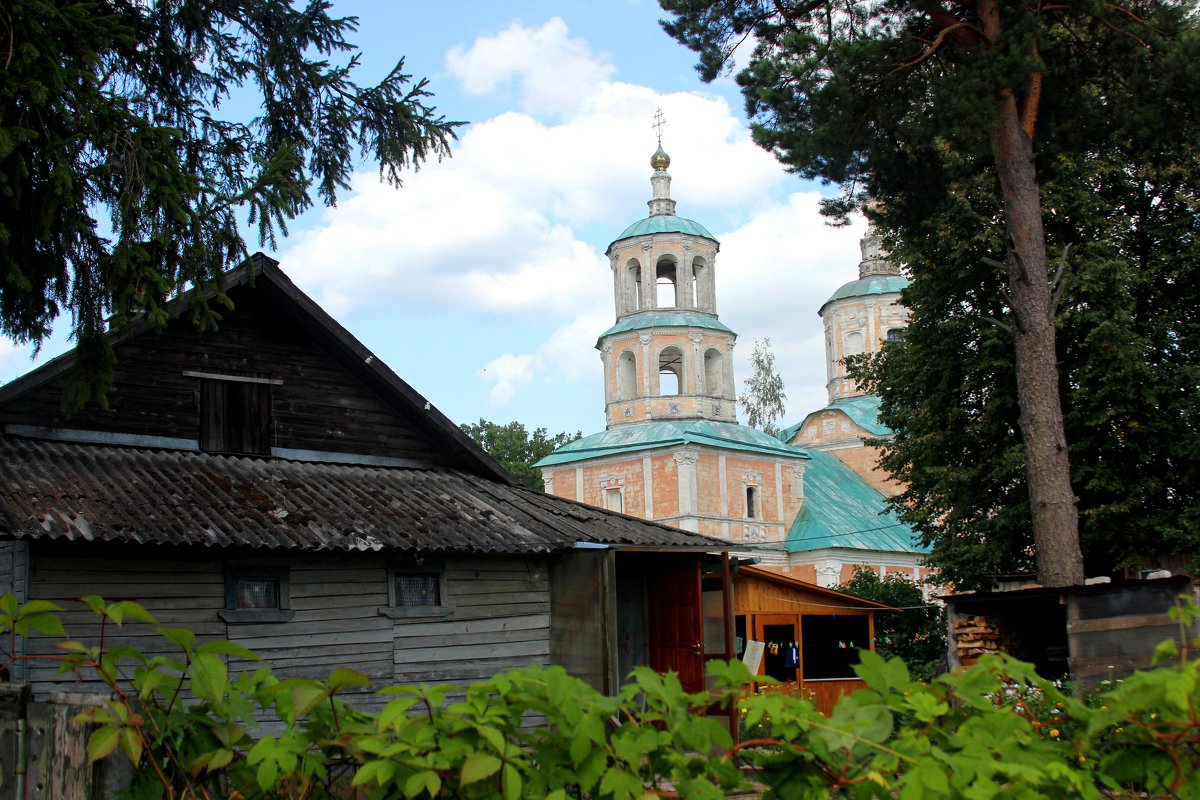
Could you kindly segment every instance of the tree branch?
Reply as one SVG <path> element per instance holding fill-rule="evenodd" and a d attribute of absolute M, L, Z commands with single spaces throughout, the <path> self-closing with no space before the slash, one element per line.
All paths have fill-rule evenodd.
<path fill-rule="evenodd" d="M 927 44 L 924 51 L 916 58 L 911 61 L 903 63 L 894 68 L 890 74 L 915 67 L 933 55 L 942 47 L 947 37 L 960 29 L 967 29 L 981 36 L 982 32 L 972 24 L 962 21 L 941 29 L 933 40 Z"/>
<path fill-rule="evenodd" d="M 1010 336 L 1015 336 L 1016 330 L 1013 325 L 1004 322 L 994 317 L 981 316 L 980 319 L 992 325 Z"/>
<path fill-rule="evenodd" d="M 1064 246 L 1056 272 L 1051 282 L 1052 294 L 1050 309 L 1050 313 L 1052 318 L 1056 315 L 1064 292 L 1066 287 L 1066 281 L 1065 279 L 1068 267 L 1067 258 L 1071 245 L 1069 243 Z"/>
<path fill-rule="evenodd" d="M 980 29 L 973 25 L 964 22 L 944 9 L 937 7 L 933 7 L 927 11 L 932 21 L 943 30 L 952 34 L 955 44 L 964 48 L 969 48 L 986 41 L 986 37 Z M 971 6 L 975 6 L 972 1 Z"/>

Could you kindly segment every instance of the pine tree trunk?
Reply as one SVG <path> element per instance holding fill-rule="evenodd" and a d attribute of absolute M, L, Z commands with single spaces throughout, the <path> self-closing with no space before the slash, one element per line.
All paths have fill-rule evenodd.
<path fill-rule="evenodd" d="M 1020 410 L 1019 424 L 1024 446 L 1039 582 L 1049 587 L 1082 584 L 1085 578 L 1078 529 L 1078 512 L 1071 479 L 1060 394 L 1055 339 L 1054 314 L 1041 212 L 1040 189 L 1034 166 L 1031 140 L 1022 128 L 1015 100 L 1010 94 L 993 135 L 993 151 L 1002 192 L 1007 229 L 1007 266 L 1014 330 L 1017 387 Z"/>

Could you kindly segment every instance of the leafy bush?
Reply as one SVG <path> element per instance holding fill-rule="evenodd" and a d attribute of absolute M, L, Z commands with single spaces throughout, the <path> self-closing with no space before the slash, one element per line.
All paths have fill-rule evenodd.
<path fill-rule="evenodd" d="M 1131 676 L 1091 703 L 1065 695 L 1022 662 L 996 656 L 928 683 L 913 681 L 902 661 L 864 652 L 857 671 L 868 687 L 840 700 L 827 718 L 805 698 L 779 691 L 738 697 L 751 676 L 741 662 L 711 664 L 712 693 L 685 694 L 676 677 L 638 668 L 617 697 L 604 697 L 555 666 L 521 668 L 459 690 L 443 686 L 384 688 L 389 701 L 379 714 L 357 711 L 338 697 L 344 689 L 368 682 L 356 671 L 339 667 L 324 681 L 278 678 L 267 668 L 242 668 L 256 656 L 228 641 L 196 645 L 194 634 L 178 628 L 157 629 L 180 652 L 175 658 L 148 657 L 131 649 L 89 645 L 67 639 L 52 604 L 35 600 L 20 606 L 10 595 L 0 600 L 0 631 L 15 637 L 36 631 L 61 638 L 62 669 L 99 677 L 112 691 L 111 701 L 80 716 L 96 726 L 88 741 L 89 759 L 106 758 L 120 748 L 137 767 L 131 798 L 327 798 L 345 796 L 351 784 L 369 798 L 638 798 L 664 796 L 715 798 L 756 786 L 766 798 L 1200 797 L 1200 674 L 1197 664 L 1167 645 L 1161 655 L 1179 663 Z M 140 605 L 83 599 L 106 623 L 155 622 Z M 723 720 L 702 713 L 714 703 L 736 702 L 755 737 L 735 744 Z M 1188 625 L 1196 610 L 1189 602 L 1178 611 Z"/>
<path fill-rule="evenodd" d="M 886 657 L 899 657 L 905 662 L 913 676 L 919 679 L 929 679 L 946 670 L 946 621 L 944 609 L 926 601 L 919 585 L 903 574 L 894 572 L 881 579 L 873 569 L 857 566 L 851 579 L 838 587 L 839 591 L 901 609 L 897 613 L 877 614 L 875 628 L 875 651 Z"/>

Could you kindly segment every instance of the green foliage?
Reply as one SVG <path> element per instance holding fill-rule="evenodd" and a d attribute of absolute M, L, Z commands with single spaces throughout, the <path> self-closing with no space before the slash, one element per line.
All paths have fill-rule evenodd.
<path fill-rule="evenodd" d="M 1195 267 L 1200 258 L 1200 160 L 1200 129 L 1190 111 L 1163 125 L 1161 138 L 1130 127 L 1153 110 L 1143 100 L 1156 96 L 1169 104 L 1200 56 L 1200 36 L 1191 31 L 1150 74 L 1130 58 L 1119 86 L 1095 79 L 1094 88 L 1107 102 L 1076 107 L 1069 119 L 1046 115 L 1042 127 L 1054 126 L 1061 149 L 1039 161 L 1045 202 L 1054 209 L 1046 225 L 1065 270 L 1057 312 L 1059 366 L 1066 428 L 1088 575 L 1105 574 L 1163 556 L 1200 551 L 1200 431 L 1194 386 L 1200 377 L 1200 330 L 1194 312 L 1200 293 Z M 888 343 L 880 360 L 855 364 L 854 373 L 883 398 L 881 418 L 897 435 L 883 445 L 883 465 L 908 487 L 895 501 L 898 510 L 934 548 L 930 559 L 944 579 L 964 589 L 985 587 L 987 574 L 1031 570 L 1034 560 L 1013 356 L 1009 344 L 1002 269 L 985 267 L 1004 236 L 988 177 L 976 161 L 947 152 L 942 160 L 947 192 L 924 198 L 920 218 L 892 240 L 893 255 L 909 265 L 914 277 L 904 296 L 912 317 L 904 341 Z M 1186 68 L 1175 61 L 1190 52 Z"/>
<path fill-rule="evenodd" d="M 875 651 L 885 658 L 898 657 L 906 664 L 911 674 L 918 680 L 929 680 L 944 670 L 946 655 L 946 622 L 944 609 L 926 602 L 919 585 L 900 573 L 892 573 L 882 580 L 873 569 L 858 567 L 849 581 L 839 586 L 838 590 L 860 597 L 901 609 L 899 612 L 877 614 L 875 625 Z"/>
<path fill-rule="evenodd" d="M 11 0 L 0 13 L 0 39 L 6 43 L 0 70 L 0 335 L 40 345 L 58 314 L 69 310 L 82 358 L 73 402 L 80 403 L 109 380 L 113 355 L 102 335 L 108 315 L 118 331 L 136 317 L 160 327 L 168 319 L 166 300 L 188 286 L 220 289 L 221 275 L 247 256 L 238 220 L 247 215 L 262 243 L 272 244 L 291 218 L 313 205 L 312 190 L 328 205 L 347 187 L 361 152 L 379 164 L 381 175 L 398 186 L 401 169 L 447 155 L 455 127 L 429 106 L 425 80 L 411 81 L 400 62 L 376 86 L 359 86 L 352 78 L 359 58 L 347 37 L 356 29 L 356 19 L 331 17 L 327 1 L 296 5 L 286 0 L 183 0 L 179 2 Z M 202 301 L 191 312 L 200 329 L 213 327 L 221 315 Z"/>
<path fill-rule="evenodd" d="M 740 662 L 710 664 L 711 693 L 685 694 L 676 676 L 637 668 L 617 697 L 604 697 L 557 667 L 527 666 L 467 687 L 431 686 L 383 689 L 387 702 L 378 714 L 358 712 L 338 695 L 368 680 L 350 668 L 336 668 L 325 681 L 278 678 L 252 664 L 252 654 L 227 641 L 200 644 L 179 629 L 158 628 L 179 654 L 149 657 L 130 649 L 111 652 L 102 643 L 107 624 L 155 624 L 139 605 L 86 600 L 102 621 L 99 646 L 64 640 L 60 626 L 44 625 L 61 642 L 64 669 L 104 681 L 113 699 L 78 718 L 95 726 L 86 747 L 92 761 L 122 750 L 137 769 L 128 797 L 334 798 L 347 796 L 351 784 L 367 798 L 532 798 L 629 800 L 660 795 L 718 799 L 757 785 L 765 798 L 1200 797 L 1200 668 L 1188 660 L 1132 676 L 1087 702 L 1069 697 L 1022 662 L 987 656 L 976 666 L 924 682 L 913 681 L 902 660 L 864 651 L 856 671 L 867 687 L 840 700 L 827 718 L 805 698 L 776 691 L 737 699 L 751 675 Z M 37 600 L 19 607 L 10 594 L 0 600 L 0 634 L 56 610 Z M 713 703 L 735 702 L 756 738 L 734 744 L 725 723 L 702 713 Z M 1186 598 L 1174 613 L 1183 626 L 1192 626 L 1198 609 Z"/>
<path fill-rule="evenodd" d="M 756 140 L 803 176 L 838 183 L 844 192 L 825 206 L 836 219 L 874 197 L 868 215 L 889 235 L 888 250 L 912 277 L 904 298 L 912 318 L 903 342 L 888 342 L 880 360 L 859 359 L 854 374 L 883 399 L 882 419 L 897 435 L 884 444 L 883 466 L 909 489 L 894 500 L 898 512 L 921 533 L 941 578 L 963 589 L 985 586 L 988 574 L 1031 570 L 1041 555 L 1030 505 L 1029 449 L 1057 446 L 1021 432 L 1030 393 L 1059 391 L 1087 575 L 1106 574 L 1149 557 L 1200 551 L 1200 402 L 1194 389 L 1200 379 L 1200 271 L 1200 109 L 1200 41 L 1195 4 L 1149 0 L 1109 3 L 1094 0 L 1053 6 L 1004 2 L 774 3 L 767 0 L 663 0 L 667 32 L 699 53 L 702 78 L 715 78 L 740 42 L 753 51 L 739 75 Z M 1056 290 L 1048 302 L 1021 310 L 1012 274 L 1012 237 L 1021 234 L 1001 191 L 995 120 L 1009 96 L 1036 113 L 1021 113 L 1032 135 L 1033 176 L 1041 201 L 1028 218 L 1039 217 L 1048 270 L 1033 279 Z M 1027 325 L 1028 312 L 1055 320 L 1058 375 L 1023 370 L 1013 344 Z M 994 43 L 978 40 L 984 7 L 994 6 L 1001 24 Z"/>
<path fill-rule="evenodd" d="M 515 421 L 502 425 L 481 418 L 478 423 L 464 423 L 459 426 L 464 432 L 525 485 L 534 490 L 543 491 L 544 485 L 540 470 L 531 466 L 561 447 L 581 437 L 582 433 L 569 434 L 565 432 L 550 436 L 546 428 L 537 428 L 530 434 L 523 424 Z"/>
<path fill-rule="evenodd" d="M 776 423 L 784 415 L 786 396 L 782 379 L 777 370 L 769 336 L 755 341 L 751 357 L 752 374 L 744 381 L 746 390 L 738 399 L 738 405 L 747 416 L 747 423 L 751 426 L 759 429 L 768 434 L 775 435 L 779 430 Z"/>

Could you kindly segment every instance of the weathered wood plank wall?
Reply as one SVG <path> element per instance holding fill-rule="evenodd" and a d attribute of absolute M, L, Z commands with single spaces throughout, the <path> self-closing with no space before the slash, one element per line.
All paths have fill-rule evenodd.
<path fill-rule="evenodd" d="M 533 558 L 446 559 L 447 601 L 454 613 L 414 624 L 414 620 L 394 620 L 394 682 L 398 684 L 415 683 L 466 683 L 489 678 L 496 673 L 519 666 L 550 663 L 550 579 L 545 560 Z"/>
<path fill-rule="evenodd" d="M 289 566 L 290 621 L 263 623 L 227 623 L 219 617 L 225 606 L 223 562 L 186 553 L 172 558 L 58 557 L 50 544 L 35 549 L 30 585 L 31 597 L 53 600 L 68 609 L 61 617 L 72 637 L 95 643 L 100 633 L 96 617 L 75 598 L 94 593 L 109 599 L 137 599 L 164 625 L 190 628 L 200 640 L 230 639 L 260 654 L 281 676 L 323 678 L 336 666 L 348 666 L 369 675 L 375 686 L 350 701 L 363 708 L 378 709 L 387 700 L 369 693 L 386 685 L 421 683 L 468 683 L 520 665 L 550 663 L 550 582 L 547 562 L 536 558 L 446 558 L 447 614 L 392 619 L 387 616 L 389 563 L 382 553 L 307 555 L 269 561 Z M 178 654 L 147 625 L 130 622 L 121 628 L 106 626 L 105 643 L 133 646 L 149 654 Z M 53 662 L 35 662 L 28 675 L 38 695 L 57 689 L 101 691 L 101 683 L 57 675 Z M 30 640 L 29 654 L 50 655 L 58 652 L 48 637 L 36 636 Z M 232 671 L 255 668 L 254 662 L 233 661 Z"/>
<path fill-rule="evenodd" d="M 382 402 L 377 393 L 345 368 L 303 330 L 255 294 L 241 287 L 231 292 L 237 308 L 224 312 L 218 332 L 195 333 L 187 320 L 173 320 L 161 334 L 141 336 L 117 346 L 117 363 L 107 411 L 92 404 L 67 418 L 61 410 L 62 380 L 53 381 L 0 408 L 1 424 L 85 430 L 198 440 L 200 425 L 200 378 L 184 375 L 185 371 L 262 375 L 282 382 L 271 386 L 271 442 L 272 447 L 406 458 L 434 464 L 444 461 L 416 425 Z"/>

